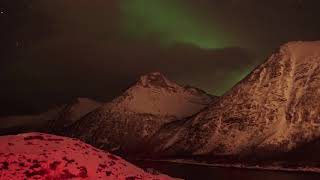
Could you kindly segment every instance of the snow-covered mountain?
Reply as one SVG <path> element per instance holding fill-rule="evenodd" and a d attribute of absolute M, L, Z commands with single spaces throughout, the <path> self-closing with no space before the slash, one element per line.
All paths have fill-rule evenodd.
<path fill-rule="evenodd" d="M 102 106 L 102 103 L 96 101 L 91 99 L 85 98 L 76 98 L 72 103 L 59 106 L 51 109 L 46 112 L 34 115 L 12 116 L 4 117 L 0 118 L 0 124 L 1 122 L 0 130 L 0 134 L 4 135 L 5 134 L 13 134 L 25 132 L 39 131 L 46 132 L 53 132 L 58 133 L 86 115 L 101 106 Z"/>
<path fill-rule="evenodd" d="M 49 129 L 54 132 L 59 132 L 66 128 L 70 126 L 78 120 L 79 120 L 89 113 L 102 106 L 102 103 L 99 102 L 88 98 L 77 98 L 71 103 L 67 105 L 63 106 L 62 110 L 60 111 L 58 116 L 50 121 L 49 124 Z"/>
<path fill-rule="evenodd" d="M 95 148 L 78 140 L 64 137 L 38 133 L 26 133 L 28 134 L 23 134 L 7 136 L 0 136 L 0 180 L 27 179 L 49 180 L 68 179 L 81 179 L 86 180 L 109 179 L 126 180 L 133 179 L 167 180 L 174 179 L 164 175 L 152 175 L 137 167 L 127 162 L 121 158 L 104 151 Z"/>
<path fill-rule="evenodd" d="M 14 134 L 29 131 L 34 131 L 45 130 L 47 127 L 49 122 L 59 117 L 60 112 L 62 111 L 63 107 L 57 107 L 51 109 L 46 112 L 40 114 L 32 115 L 11 116 L 5 117 L 1 117 L 0 120 L 0 125 L 1 123 L 0 130 L 0 135 L 10 134 Z"/>
<path fill-rule="evenodd" d="M 150 137 L 154 135 L 160 128 L 164 124 L 191 116 L 197 113 L 208 106 L 215 98 L 198 89 L 191 87 L 184 87 L 176 84 L 168 80 L 161 73 L 150 73 L 140 78 L 135 84 L 125 91 L 123 95 L 106 104 L 102 107 L 86 116 L 75 124 L 72 128 L 71 134 L 99 147 L 113 151 L 119 151 L 123 152 L 134 151 L 139 151 Z"/>
<path fill-rule="evenodd" d="M 320 41 L 316 42 L 291 42 L 284 45 L 264 63 L 258 67 L 248 76 L 206 109 L 194 117 L 183 122 L 167 124 L 153 139 L 152 142 L 155 147 L 155 152 L 161 152 L 167 155 L 189 154 L 192 155 L 233 155 L 259 153 L 289 152 L 320 138 Z"/>
<path fill-rule="evenodd" d="M 112 102 L 115 109 L 124 110 L 144 114 L 150 114 L 162 116 L 173 116 L 177 118 L 184 118 L 193 115 L 198 112 L 202 109 L 206 107 L 212 101 L 212 97 L 199 89 L 188 86 L 181 86 L 177 84 L 170 81 L 160 73 L 156 72 L 155 73 L 151 73 L 141 77 L 137 83 L 131 87 L 121 96 L 117 98 Z"/>

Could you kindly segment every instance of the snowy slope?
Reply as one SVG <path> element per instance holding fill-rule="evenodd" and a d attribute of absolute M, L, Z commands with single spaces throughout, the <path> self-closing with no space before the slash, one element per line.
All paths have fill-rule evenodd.
<path fill-rule="evenodd" d="M 229 155 L 246 154 L 256 152 L 288 152 L 304 144 L 317 139 L 320 137 L 320 110 L 319 106 L 320 98 L 320 42 L 293 42 L 283 45 L 278 52 L 274 54 L 264 63 L 258 67 L 248 76 L 208 108 L 193 118 L 179 125 L 175 124 L 163 128 L 161 132 L 154 138 L 153 143 L 157 144 L 155 151 L 171 154 L 187 153 L 197 155 L 213 154 L 218 155 Z"/>
<path fill-rule="evenodd" d="M 74 139 L 46 134 L 36 133 L 27 133 L 29 134 L 24 134 L 9 136 L 0 136 L 0 180 L 27 179 L 51 180 L 66 179 L 74 179 L 95 180 L 99 179 L 122 180 L 120 179 L 126 180 L 137 179 L 168 180 L 173 178 L 163 175 L 152 175 L 125 161 L 121 158 L 104 151 L 97 149 L 78 140 Z"/>
<path fill-rule="evenodd" d="M 161 73 L 150 73 L 142 77 L 121 96 L 88 115 L 75 124 L 72 129 L 71 135 L 82 139 L 98 147 L 113 151 L 120 151 L 124 152 L 135 151 L 140 151 L 143 146 L 160 128 L 164 124 L 194 115 L 204 108 L 213 101 L 213 97 L 195 88 L 181 86 L 174 83 L 165 78 Z"/>
<path fill-rule="evenodd" d="M 192 115 L 198 112 L 209 104 L 213 100 L 210 96 L 204 92 L 195 88 L 189 87 L 184 87 L 172 82 L 167 79 L 160 73 L 156 72 L 157 73 L 151 73 L 141 77 L 139 81 L 135 85 L 131 87 L 121 96 L 113 101 L 114 108 L 125 109 L 132 112 L 150 114 L 164 116 L 174 116 L 178 118 L 184 118 Z"/>

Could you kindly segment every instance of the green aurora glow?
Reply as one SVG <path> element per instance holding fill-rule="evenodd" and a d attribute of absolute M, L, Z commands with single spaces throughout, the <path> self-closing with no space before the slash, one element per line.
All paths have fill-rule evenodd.
<path fill-rule="evenodd" d="M 170 47 L 176 44 L 188 44 L 203 49 L 220 49 L 228 47 L 235 46 L 236 39 L 230 31 L 226 32 L 223 25 L 220 25 L 214 18 L 209 19 L 187 3 L 183 3 L 178 0 L 121 0 L 120 7 L 122 18 L 122 26 L 124 33 L 131 38 L 135 38 L 139 40 L 148 40 L 153 39 L 156 43 L 166 47 Z M 251 67 L 236 69 L 234 69 L 234 72 L 212 72 L 209 75 L 207 71 L 204 76 L 210 77 L 214 75 L 213 79 L 218 78 L 222 79 L 219 86 L 213 88 L 211 83 L 207 82 L 205 83 L 192 78 L 190 79 L 181 78 L 180 81 L 189 84 L 197 85 L 205 89 L 214 94 L 219 95 L 223 94 L 226 90 L 230 88 L 237 82 L 246 76 L 252 70 L 252 65 L 247 65 Z M 201 57 L 199 61 L 201 64 Z M 206 87 L 203 86 L 207 83 Z"/>
<path fill-rule="evenodd" d="M 122 0 L 120 5 L 123 18 L 123 25 L 125 33 L 133 37 L 138 38 L 146 39 L 154 37 L 159 40 L 161 44 L 165 45 L 180 44 L 190 44 L 204 49 L 219 48 L 223 48 L 229 45 L 230 37 L 217 26 L 219 25 L 213 26 L 214 23 L 204 19 L 191 10 L 189 6 L 178 2 L 175 0 Z"/>

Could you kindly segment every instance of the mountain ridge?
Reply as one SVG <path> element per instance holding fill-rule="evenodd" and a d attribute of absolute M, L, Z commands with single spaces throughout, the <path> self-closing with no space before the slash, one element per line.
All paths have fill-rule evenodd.
<path fill-rule="evenodd" d="M 319 90 L 320 84 L 320 41 L 314 42 L 291 42 L 282 46 L 279 51 L 271 56 L 266 62 L 259 66 L 243 80 L 236 85 L 229 91 L 195 117 L 186 121 L 182 127 L 176 127 L 168 131 L 164 129 L 159 134 L 153 141 L 160 146 L 155 148 L 155 152 L 174 155 L 175 154 L 206 155 L 204 154 L 225 155 L 234 155 L 262 152 L 288 152 L 301 145 L 302 143 L 310 141 L 320 136 L 320 128 L 317 117 L 320 114 L 317 103 L 320 98 Z"/>
<path fill-rule="evenodd" d="M 102 107 L 91 113 L 82 119 L 72 127 L 71 136 L 78 137 L 98 147 L 109 150 L 130 153 L 138 151 L 142 151 L 143 146 L 153 134 L 157 132 L 160 127 L 165 124 L 170 122 L 179 120 L 196 114 L 212 102 L 216 98 L 206 94 L 202 91 L 193 88 L 181 86 L 168 80 L 161 73 L 155 72 L 140 77 L 138 81 L 124 92 L 123 95 L 116 98 L 112 101 L 103 105 Z"/>

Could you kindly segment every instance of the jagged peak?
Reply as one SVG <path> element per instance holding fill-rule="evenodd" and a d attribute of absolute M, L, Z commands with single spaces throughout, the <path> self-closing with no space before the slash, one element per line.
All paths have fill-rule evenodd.
<path fill-rule="evenodd" d="M 137 91 L 139 91 L 139 89 L 150 89 L 151 92 L 157 92 L 161 91 L 163 93 L 172 93 L 176 94 L 177 93 L 184 94 L 188 94 L 196 96 L 200 96 L 217 97 L 212 95 L 211 95 L 206 92 L 205 91 L 190 85 L 182 85 L 173 81 L 169 80 L 166 76 L 159 72 L 153 72 L 140 76 L 140 77 L 136 82 L 136 83 L 128 88 L 124 93 L 125 96 L 129 95 L 133 96 L 137 95 Z"/>
<path fill-rule="evenodd" d="M 160 87 L 165 88 L 169 87 L 176 86 L 176 84 L 167 79 L 162 73 L 158 72 L 153 72 L 146 74 L 140 77 L 137 84 L 141 85 L 145 87 Z"/>
<path fill-rule="evenodd" d="M 185 117 L 201 109 L 205 106 L 212 102 L 212 97 L 202 91 L 192 88 L 185 87 L 170 81 L 162 74 L 158 72 L 152 72 L 154 73 L 149 73 L 140 77 L 137 83 L 136 83 L 128 89 L 123 94 L 112 101 L 113 107 L 117 109 L 117 108 L 129 110 L 135 112 L 150 114 L 159 114 L 163 115 Z"/>

